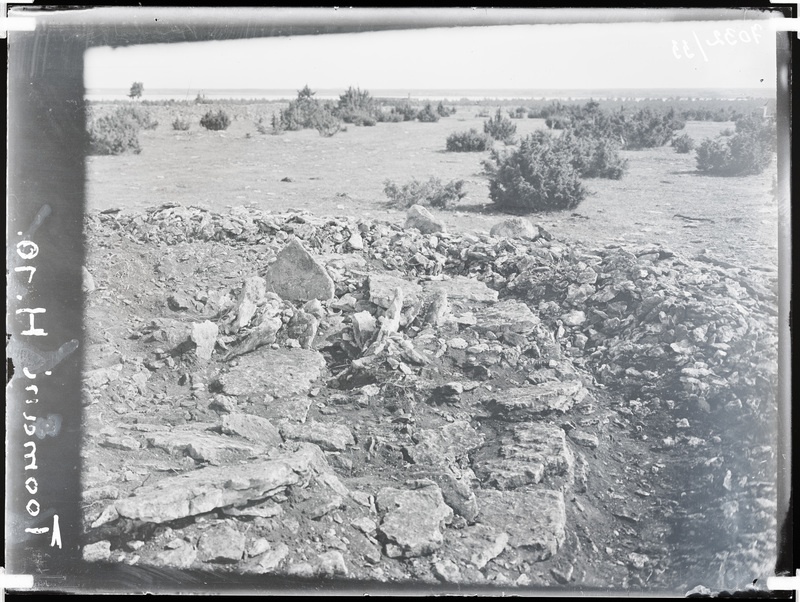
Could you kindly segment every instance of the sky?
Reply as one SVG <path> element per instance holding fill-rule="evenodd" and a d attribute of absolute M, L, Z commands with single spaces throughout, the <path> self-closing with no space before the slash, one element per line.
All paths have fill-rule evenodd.
<path fill-rule="evenodd" d="M 462 27 L 146 45 L 117 48 L 99 47 L 86 51 L 84 75 L 86 89 L 114 88 L 127 90 L 133 81 L 141 81 L 147 89 L 298 89 L 307 84 L 313 89 L 357 87 L 368 89 L 562 89 L 637 88 L 775 88 L 776 68 L 775 36 L 765 21 L 734 21 L 566 24 Z"/>

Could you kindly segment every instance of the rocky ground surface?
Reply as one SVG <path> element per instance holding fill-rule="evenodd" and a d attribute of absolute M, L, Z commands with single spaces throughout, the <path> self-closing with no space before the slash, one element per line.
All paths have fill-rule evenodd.
<path fill-rule="evenodd" d="M 772 572 L 775 554 L 776 496 L 777 271 L 738 267 L 707 254 L 687 257 L 662 246 L 609 246 L 593 249 L 557 241 L 542 227 L 520 218 L 509 219 L 482 235 L 448 233 L 425 210 L 412 210 L 405 228 L 381 222 L 237 208 L 225 213 L 174 205 L 143 211 L 111 211 L 87 216 L 86 327 L 83 471 L 85 560 L 280 576 L 499 587 L 602 588 L 685 592 L 692 588 L 739 589 Z"/>

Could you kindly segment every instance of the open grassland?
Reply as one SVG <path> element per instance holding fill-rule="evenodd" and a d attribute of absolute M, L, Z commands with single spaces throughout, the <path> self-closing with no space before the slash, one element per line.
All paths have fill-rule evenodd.
<path fill-rule="evenodd" d="M 164 106 L 148 107 L 160 125 L 155 129 L 140 132 L 141 153 L 87 158 L 87 205 L 90 212 L 112 208 L 139 209 L 170 203 L 205 206 L 217 210 L 241 204 L 277 212 L 303 208 L 321 216 L 349 215 L 403 222 L 404 212 L 389 207 L 383 189 L 386 179 L 402 184 L 415 179 L 466 180 L 467 195 L 454 210 L 436 212 L 453 231 L 486 231 L 501 218 L 488 197 L 488 183 L 481 164 L 489 152 L 457 153 L 445 152 L 445 140 L 451 133 L 476 128 L 481 132 L 485 118 L 477 115 L 481 107 L 459 106 L 457 114 L 434 123 L 409 122 L 379 123 L 373 127 L 352 127 L 330 138 L 322 137 L 314 130 L 289 131 L 276 135 L 259 133 L 256 125 L 261 117 L 267 128 L 272 115 L 286 106 L 284 102 L 246 105 L 200 105 L 176 108 Z M 661 148 L 621 152 L 629 161 L 629 171 L 619 180 L 594 179 L 586 181 L 593 194 L 574 211 L 533 215 L 561 237 L 592 243 L 652 241 L 692 254 L 706 249 L 730 261 L 749 266 L 776 263 L 778 208 L 770 191 L 776 163 L 758 176 L 718 178 L 697 173 L 694 153 L 678 154 L 668 145 Z M 229 129 L 219 132 L 207 131 L 198 124 L 202 114 L 221 107 L 233 117 Z M 734 126 L 727 122 L 688 122 L 684 131 L 698 142 Z M 545 126 L 542 119 L 517 119 L 517 138 Z M 174 131 L 170 123 L 179 116 L 191 122 L 189 131 Z M 99 104 L 94 111 L 109 109 Z"/>

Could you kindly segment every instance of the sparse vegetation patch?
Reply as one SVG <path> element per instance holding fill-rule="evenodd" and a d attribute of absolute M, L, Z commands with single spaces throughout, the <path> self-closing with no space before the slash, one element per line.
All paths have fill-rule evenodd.
<path fill-rule="evenodd" d="M 472 127 L 469 131 L 452 133 L 446 140 L 446 150 L 453 152 L 477 152 L 489 150 L 493 144 L 493 138 L 487 134 L 479 132 Z"/>
<path fill-rule="evenodd" d="M 414 179 L 410 182 L 401 186 L 390 180 L 384 181 L 384 191 L 391 204 L 399 208 L 405 209 L 415 205 L 421 205 L 445 209 L 460 201 L 467 194 L 464 180 L 453 180 L 445 184 L 438 178 L 432 177 L 426 182 Z"/>

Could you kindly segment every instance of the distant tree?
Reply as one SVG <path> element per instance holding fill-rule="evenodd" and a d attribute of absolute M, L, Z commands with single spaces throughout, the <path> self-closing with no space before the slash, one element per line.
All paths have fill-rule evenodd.
<path fill-rule="evenodd" d="M 131 86 L 128 96 L 132 99 L 141 98 L 143 91 L 143 82 L 134 82 Z"/>
<path fill-rule="evenodd" d="M 307 99 L 311 99 L 316 93 L 310 89 L 308 85 L 305 85 L 303 89 L 298 91 L 298 99 L 301 100 Z"/>

